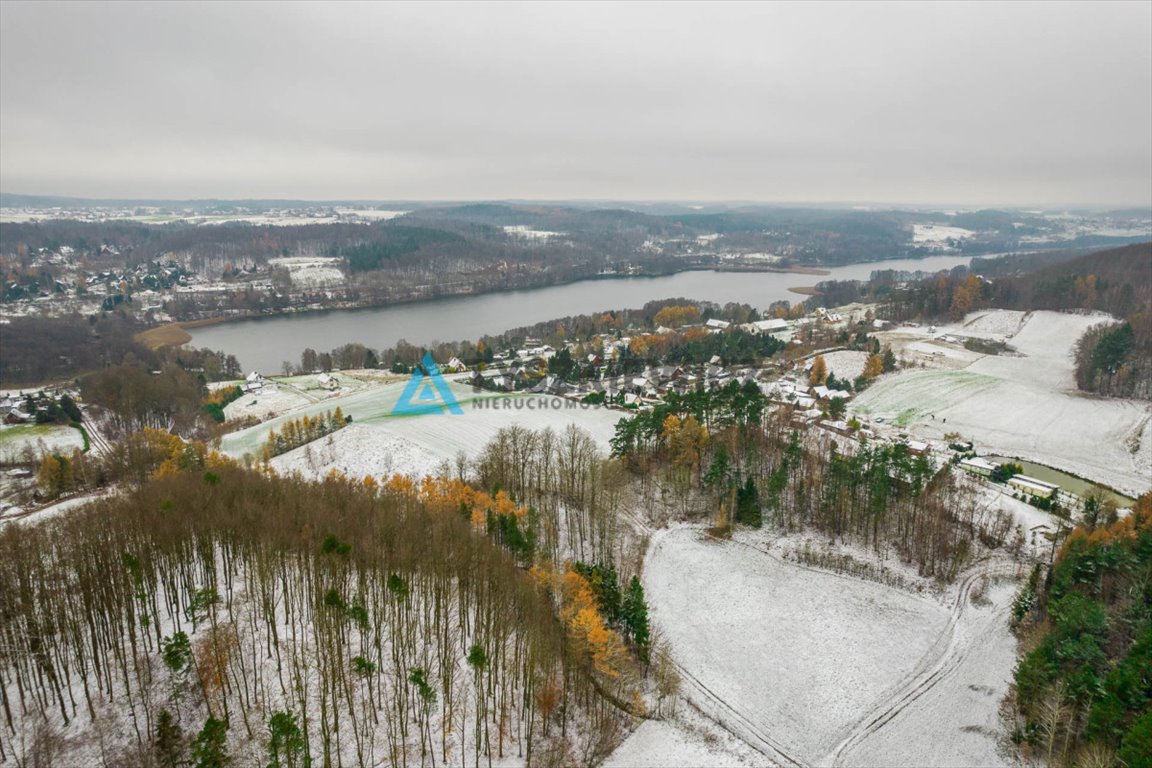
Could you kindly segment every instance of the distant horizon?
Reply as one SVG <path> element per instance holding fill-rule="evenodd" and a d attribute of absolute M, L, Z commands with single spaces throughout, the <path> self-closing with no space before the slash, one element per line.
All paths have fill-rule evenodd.
<path fill-rule="evenodd" d="M 552 198 L 501 197 L 451 198 L 384 197 L 376 198 L 279 196 L 245 196 L 241 197 L 201 196 L 186 197 L 117 195 L 105 197 L 67 194 L 10 192 L 0 190 L 0 207 L 21 207 L 29 204 L 10 205 L 7 198 L 24 198 L 73 204 L 101 204 L 260 203 L 264 204 L 285 203 L 380 205 L 458 206 L 482 204 L 505 205 L 566 205 L 576 207 L 603 205 L 710 207 L 758 207 L 907 210 L 937 211 L 941 209 L 1062 210 L 1114 211 L 1119 210 L 1146 210 L 1152 215 L 1152 201 L 1145 203 L 1115 202 L 1088 203 L 1080 202 L 1043 202 L 1021 203 L 992 202 L 849 200 L 767 200 L 711 198 L 629 198 L 619 197 Z"/>

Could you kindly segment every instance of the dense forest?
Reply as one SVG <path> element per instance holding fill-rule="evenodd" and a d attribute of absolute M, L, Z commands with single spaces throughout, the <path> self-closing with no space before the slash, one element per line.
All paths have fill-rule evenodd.
<path fill-rule="evenodd" d="M 1152 492 L 1142 496 L 1130 514 L 1116 521 L 1098 520 L 1095 506 L 1088 507 L 1083 523 L 1069 535 L 1049 573 L 1044 576 L 1039 565 L 1018 596 L 1013 610 L 1016 628 L 1026 652 L 1015 674 L 1018 726 L 1013 736 L 1031 755 L 1054 767 L 1123 765 L 1132 768 L 1152 767 Z"/>
<path fill-rule="evenodd" d="M 203 377 L 203 381 L 216 381 L 240 376 L 240 367 L 235 357 L 218 351 L 180 347 L 149 348 L 137 338 L 146 326 L 130 315 L 116 311 L 86 318 L 75 316 L 55 317 L 17 317 L 0 324 L 0 386 L 6 388 L 29 387 L 53 382 L 70 381 L 89 373 L 124 364 L 146 370 L 155 370 L 170 365 Z"/>
<path fill-rule="evenodd" d="M 961 267 L 925 279 L 905 284 L 898 275 L 879 274 L 871 287 L 856 285 L 856 291 L 880 300 L 879 316 L 895 321 L 918 319 L 959 319 L 969 311 L 991 307 L 1024 310 L 1099 310 L 1121 317 L 1146 311 L 1152 303 L 1152 243 L 1143 243 L 1066 258 L 1066 254 L 1054 253 L 1038 256 L 1006 257 L 1003 264 L 1000 259 L 974 260 L 970 269 Z"/>
<path fill-rule="evenodd" d="M 402 477 L 382 484 L 333 476 L 318 485 L 241 469 L 210 454 L 176 453 L 180 460 L 162 467 L 128 496 L 114 497 L 52 522 L 4 528 L 0 534 L 12 555 L 0 567 L 0 691 L 4 691 L 0 761 L 39 765 L 97 763 L 129 766 L 222 765 L 488 765 L 514 756 L 529 765 L 590 764 L 610 750 L 630 708 L 644 709 L 630 692 L 640 679 L 626 643 L 647 655 L 647 632 L 642 593 L 611 600 L 603 574 L 612 567 L 555 565 L 543 557 L 530 575 L 517 564 L 533 561 L 510 523 L 533 514 L 502 496 L 490 497 L 447 479 L 415 485 Z"/>

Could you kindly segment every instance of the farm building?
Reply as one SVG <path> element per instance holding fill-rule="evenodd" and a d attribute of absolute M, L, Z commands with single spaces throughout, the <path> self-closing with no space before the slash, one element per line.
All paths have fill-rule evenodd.
<path fill-rule="evenodd" d="M 972 457 L 964 459 L 960 462 L 960 467 L 974 474 L 986 477 L 990 476 L 992 472 L 997 466 L 980 457 Z"/>
<path fill-rule="evenodd" d="M 1041 480 L 1024 475 L 1018 474 L 1010 478 L 1007 482 L 1009 486 L 1022 491 L 1030 495 L 1045 498 L 1051 497 L 1053 493 L 1060 489 L 1057 485 Z"/>

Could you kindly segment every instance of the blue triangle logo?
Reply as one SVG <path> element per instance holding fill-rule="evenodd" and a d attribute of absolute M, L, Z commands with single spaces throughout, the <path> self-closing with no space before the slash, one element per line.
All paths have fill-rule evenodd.
<path fill-rule="evenodd" d="M 408 383 L 391 412 L 392 415 L 413 415 L 440 414 L 446 411 L 454 415 L 463 415 L 463 411 L 439 370 L 430 354 L 426 352 L 420 365 L 414 371 Z"/>

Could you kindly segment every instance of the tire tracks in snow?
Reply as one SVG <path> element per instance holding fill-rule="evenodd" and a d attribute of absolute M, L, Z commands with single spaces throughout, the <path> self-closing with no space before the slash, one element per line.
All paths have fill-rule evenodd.
<path fill-rule="evenodd" d="M 785 747 L 759 727 L 753 720 L 707 686 L 697 677 L 677 662 L 671 661 L 681 675 L 700 695 L 704 701 L 697 700 L 692 702 L 698 709 L 751 748 L 771 759 L 780 765 L 793 766 L 800 768 L 805 765 L 803 761 L 789 753 Z"/>
<path fill-rule="evenodd" d="M 973 650 L 972 639 L 958 630 L 971 605 L 972 592 L 983 579 L 1014 575 L 1018 569 L 1014 563 L 985 564 L 962 581 L 945 627 L 930 648 L 920 659 L 910 674 L 853 724 L 832 751 L 819 760 L 806 761 L 794 755 L 750 717 L 714 691 L 678 662 L 671 660 L 682 676 L 704 701 L 694 701 L 700 710 L 750 747 L 782 765 L 797 766 L 807 765 L 842 766 L 846 755 L 858 748 L 941 682 L 952 676 L 970 656 Z M 749 543 L 721 537 L 706 531 L 696 531 L 705 537 L 746 547 L 788 566 L 852 580 L 856 578 L 786 560 L 768 550 Z M 659 546 L 659 541 L 670 529 L 654 531 L 648 554 L 654 553 Z"/>
<path fill-rule="evenodd" d="M 688 699 L 703 714 L 752 749 L 770 759 L 776 765 L 803 768 L 807 763 L 794 755 L 780 742 L 774 738 L 749 716 L 713 690 L 679 662 L 668 658 L 681 676 L 698 695 Z M 660 547 L 662 538 L 676 529 L 665 528 L 654 530 L 634 514 L 626 513 L 638 527 L 651 534 L 648 552 L 649 557 Z M 713 538 L 720 538 L 704 533 Z"/>
<path fill-rule="evenodd" d="M 952 676 L 972 653 L 972 643 L 957 631 L 961 620 L 971 604 L 971 594 L 981 580 L 1001 576 L 1011 575 L 1015 570 L 1014 566 L 1002 565 L 997 567 L 987 567 L 973 572 L 963 581 L 946 627 L 937 640 L 917 665 L 911 676 L 902 683 L 893 694 L 887 695 L 851 727 L 848 733 L 832 751 L 816 764 L 824 766 L 843 766 L 846 755 L 855 750 L 942 681 Z"/>

